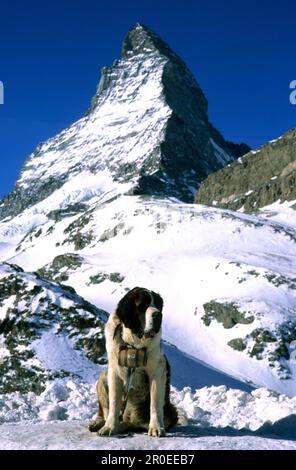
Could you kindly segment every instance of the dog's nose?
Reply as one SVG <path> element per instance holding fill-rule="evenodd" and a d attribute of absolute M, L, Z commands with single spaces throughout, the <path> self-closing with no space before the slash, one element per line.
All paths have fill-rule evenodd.
<path fill-rule="evenodd" d="M 148 307 L 146 311 L 146 317 L 147 315 L 149 316 L 151 315 L 153 317 L 158 317 L 156 316 L 161 315 L 161 313 L 157 308 L 153 307 Z"/>

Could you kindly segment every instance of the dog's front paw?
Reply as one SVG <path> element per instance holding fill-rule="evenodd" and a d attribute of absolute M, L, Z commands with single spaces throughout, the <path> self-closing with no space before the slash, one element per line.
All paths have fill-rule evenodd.
<path fill-rule="evenodd" d="M 101 436 L 109 436 L 119 434 L 119 425 L 113 424 L 115 423 L 109 424 L 107 421 L 104 426 L 99 430 L 98 434 Z"/>
<path fill-rule="evenodd" d="M 164 427 L 161 427 L 158 423 L 154 423 L 149 425 L 148 434 L 149 436 L 154 437 L 161 437 L 165 436 L 165 431 Z"/>
<path fill-rule="evenodd" d="M 96 418 L 96 419 L 90 422 L 88 426 L 89 431 L 92 432 L 96 432 L 100 430 L 104 425 L 105 421 L 102 419 L 100 419 Z"/>

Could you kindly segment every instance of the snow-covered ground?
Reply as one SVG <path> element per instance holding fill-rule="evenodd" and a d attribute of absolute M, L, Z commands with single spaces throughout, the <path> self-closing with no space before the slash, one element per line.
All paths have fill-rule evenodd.
<path fill-rule="evenodd" d="M 188 426 L 176 427 L 168 433 L 164 439 L 153 439 L 144 434 L 133 434 L 109 438 L 101 438 L 87 430 L 88 421 L 93 417 L 96 411 L 96 399 L 94 381 L 87 382 L 82 380 L 65 378 L 49 383 L 45 391 L 39 397 L 32 393 L 25 395 L 18 392 L 8 395 L 0 396 L 0 423 L 0 449 L 227 449 L 296 449 L 296 414 L 296 397 L 292 398 L 262 389 L 256 390 L 202 364 L 167 343 L 163 345 L 172 367 L 172 400 L 177 406 L 185 411 L 189 420 Z M 67 363 L 72 362 L 71 368 L 75 367 L 75 359 L 68 353 Z M 95 373 L 101 369 L 94 365 Z"/>
<path fill-rule="evenodd" d="M 161 439 L 149 438 L 143 434 L 136 434 L 131 436 L 115 437 L 101 437 L 88 431 L 86 423 L 80 421 L 70 422 L 54 422 L 43 424 L 20 424 L 16 426 L 4 425 L 0 427 L 1 449 L 10 450 L 24 449 L 29 450 L 100 450 L 177 450 L 296 450 L 296 440 L 280 439 L 277 435 L 265 437 L 247 432 L 235 431 L 231 429 L 206 429 L 189 426 L 185 428 L 176 428 Z"/>
<path fill-rule="evenodd" d="M 37 350 L 37 357 L 47 369 L 56 371 L 63 370 L 72 373 L 73 377 L 58 378 L 54 380 L 48 380 L 45 391 L 39 395 L 31 392 L 27 393 L 16 392 L 0 395 L 0 424 L 28 420 L 32 421 L 73 420 L 89 419 L 96 413 L 97 403 L 95 391 L 95 381 L 99 374 L 105 366 L 93 363 L 76 350 L 66 338 L 57 336 L 52 342 L 52 333 L 50 330 L 50 337 L 47 343 L 44 342 L 47 338 L 45 333 L 41 341 L 42 345 L 46 344 L 46 348 L 40 346 L 40 340 L 34 340 L 33 345 Z M 211 368 L 182 352 L 172 345 L 165 343 L 163 347 L 172 367 L 172 383 L 174 387 L 174 399 L 176 403 L 183 402 L 190 416 L 195 420 L 195 411 L 194 404 L 196 400 L 194 393 L 189 391 L 188 384 L 192 390 L 213 386 L 226 386 L 230 388 L 241 389 L 242 393 L 252 392 L 252 387 Z M 184 389 L 184 393 L 180 394 L 176 391 Z"/>
<path fill-rule="evenodd" d="M 296 228 L 296 213 L 295 209 L 296 205 L 296 200 L 292 201 L 286 201 L 282 202 L 278 201 L 274 203 L 264 207 L 260 209 L 260 213 L 264 218 L 278 222 L 289 227 Z"/>

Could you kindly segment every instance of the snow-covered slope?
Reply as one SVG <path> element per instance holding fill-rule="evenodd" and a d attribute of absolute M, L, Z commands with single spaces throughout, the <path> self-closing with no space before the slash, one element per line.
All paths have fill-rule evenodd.
<path fill-rule="evenodd" d="M 202 206 L 183 204 L 173 200 L 150 198 L 139 196 L 122 196 L 109 203 L 102 203 L 95 197 L 82 215 L 56 217 L 55 222 L 44 214 L 35 217 L 31 208 L 11 221 L 0 225 L 0 239 L 3 244 L 2 259 L 21 266 L 25 271 L 37 271 L 42 277 L 74 287 L 79 294 L 97 306 L 110 312 L 124 293 L 136 285 L 143 285 L 160 292 L 165 300 L 164 337 L 187 353 L 235 377 L 291 395 L 295 394 L 295 377 L 296 367 L 294 359 L 296 280 L 294 276 L 295 250 L 295 233 L 293 227 L 254 216 Z"/>
<path fill-rule="evenodd" d="M 47 381 L 51 381 L 64 377 L 77 377 L 89 381 L 94 381 L 101 369 L 100 363 L 105 364 L 104 354 L 105 350 L 103 328 L 107 317 L 107 313 L 95 307 L 75 293 L 75 289 L 45 281 L 36 274 L 26 274 L 18 267 L 4 263 L 0 267 L 0 360 L 1 370 L 0 393 L 9 393 L 16 392 L 21 394 L 31 392 L 39 394 L 45 389 Z"/>

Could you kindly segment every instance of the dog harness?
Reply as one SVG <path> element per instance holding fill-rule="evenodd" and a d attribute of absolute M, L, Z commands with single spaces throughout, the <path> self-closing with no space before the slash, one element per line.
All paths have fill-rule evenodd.
<path fill-rule="evenodd" d="M 145 367 L 147 364 L 147 348 L 135 348 L 131 345 L 123 341 L 122 336 L 122 324 L 118 324 L 114 332 L 113 338 L 114 340 L 118 332 L 119 333 L 123 344 L 120 348 L 118 356 L 118 365 L 129 368 Z"/>
<path fill-rule="evenodd" d="M 127 404 L 129 391 L 131 386 L 133 376 L 136 368 L 139 367 L 145 367 L 147 363 L 147 348 L 142 348 L 138 349 L 123 341 L 122 336 L 122 324 L 119 324 L 115 329 L 113 339 L 115 339 L 115 337 L 119 332 L 123 344 L 120 348 L 118 358 L 118 365 L 127 368 L 127 378 L 126 383 L 124 389 L 124 397 L 122 407 L 120 414 L 120 418 L 122 419 L 125 409 Z"/>

